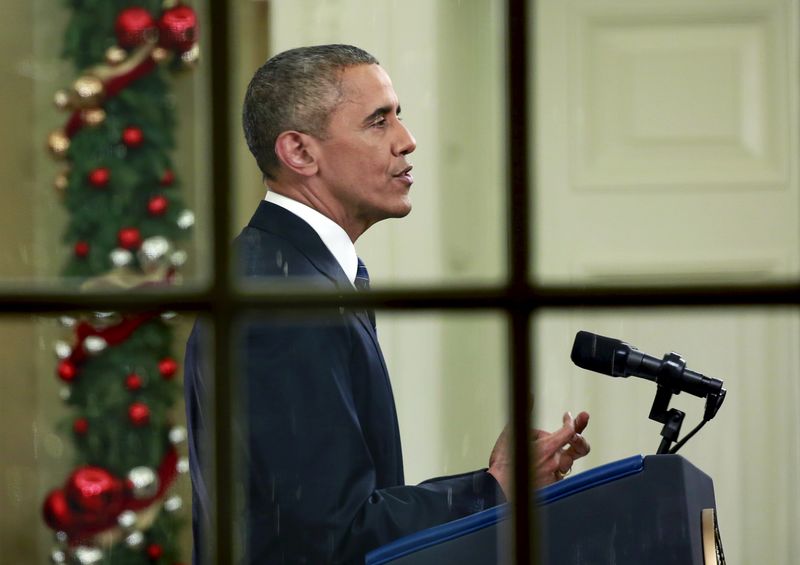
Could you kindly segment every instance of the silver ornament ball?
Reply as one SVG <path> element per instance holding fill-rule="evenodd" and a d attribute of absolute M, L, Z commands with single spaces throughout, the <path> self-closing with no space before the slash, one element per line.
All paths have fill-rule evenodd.
<path fill-rule="evenodd" d="M 104 329 L 119 324 L 122 319 L 121 315 L 117 312 L 111 311 L 105 312 L 98 312 L 93 312 L 92 316 L 91 325 L 96 329 Z"/>
<path fill-rule="evenodd" d="M 128 265 L 132 262 L 133 258 L 133 254 L 129 250 L 121 248 L 116 248 L 110 252 L 110 259 L 112 263 L 115 267 L 123 267 Z"/>
<path fill-rule="evenodd" d="M 182 250 L 178 250 L 171 254 L 170 259 L 170 263 L 175 267 L 180 267 L 184 265 L 188 259 L 188 255 L 186 251 Z"/>
<path fill-rule="evenodd" d="M 50 562 L 56 565 L 66 563 L 66 555 L 64 551 L 60 549 L 53 549 L 50 555 Z"/>
<path fill-rule="evenodd" d="M 108 346 L 107 341 L 103 338 L 99 336 L 87 336 L 83 343 L 83 347 L 86 352 L 90 354 L 97 354 L 105 350 Z"/>
<path fill-rule="evenodd" d="M 72 394 L 71 389 L 69 386 L 63 386 L 59 391 L 59 398 L 63 401 L 65 402 L 69 400 Z M 64 532 L 59 532 L 62 533 Z"/>
<path fill-rule="evenodd" d="M 63 327 L 68 328 L 73 328 L 76 324 L 76 320 L 74 317 L 70 316 L 63 316 L 59 317 L 59 322 Z"/>
<path fill-rule="evenodd" d="M 155 236 L 145 239 L 142 243 L 138 255 L 140 262 L 151 262 L 160 260 L 166 256 L 171 250 L 171 244 L 164 236 Z"/>
<path fill-rule="evenodd" d="M 103 552 L 99 548 L 88 546 L 78 546 L 73 551 L 73 555 L 76 561 L 81 565 L 94 565 L 103 561 Z"/>
<path fill-rule="evenodd" d="M 165 511 L 170 512 L 174 512 L 178 510 L 183 506 L 183 502 L 180 496 L 174 495 L 167 499 L 164 503 L 164 507 Z"/>
<path fill-rule="evenodd" d="M 190 467 L 188 458 L 182 456 L 178 461 L 176 465 L 176 469 L 178 473 L 183 474 L 187 473 Z"/>
<path fill-rule="evenodd" d="M 170 429 L 168 435 L 169 441 L 174 445 L 179 444 L 186 440 L 187 434 L 187 430 L 182 426 L 175 426 Z"/>
<path fill-rule="evenodd" d="M 54 343 L 54 350 L 57 358 L 62 359 L 66 359 L 70 357 L 72 353 L 72 347 L 66 342 L 62 340 L 59 340 Z"/>
<path fill-rule="evenodd" d="M 177 320 L 178 316 L 177 312 L 171 311 L 161 312 L 160 317 L 164 322 L 169 323 L 174 322 Z"/>
<path fill-rule="evenodd" d="M 127 476 L 132 485 L 132 493 L 135 499 L 145 499 L 153 497 L 157 494 L 160 484 L 159 478 L 151 468 L 144 466 L 140 466 L 130 470 Z"/>
<path fill-rule="evenodd" d="M 179 215 L 176 222 L 179 228 L 184 229 L 189 229 L 194 225 L 195 221 L 195 216 L 192 211 L 187 209 L 182 211 Z"/>
<path fill-rule="evenodd" d="M 196 43 L 186 51 L 181 54 L 181 60 L 187 65 L 192 66 L 197 63 L 200 57 L 200 50 L 199 45 L 200 44 Z"/>
<path fill-rule="evenodd" d="M 120 527 L 127 530 L 132 528 L 135 526 L 137 517 L 136 518 L 136 513 L 130 510 L 127 510 L 120 513 L 117 518 L 117 522 Z"/>
<path fill-rule="evenodd" d="M 125 537 L 124 542 L 129 548 L 134 549 L 138 549 L 143 545 L 144 541 L 144 536 L 141 531 L 135 531 Z"/>

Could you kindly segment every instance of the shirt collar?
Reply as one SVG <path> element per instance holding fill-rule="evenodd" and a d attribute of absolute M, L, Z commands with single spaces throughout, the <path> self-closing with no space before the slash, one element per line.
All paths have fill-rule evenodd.
<path fill-rule="evenodd" d="M 326 216 L 314 209 L 302 203 L 270 190 L 265 197 L 266 201 L 281 207 L 294 214 L 307 223 L 314 230 L 337 261 L 350 281 L 354 283 L 357 271 L 358 260 L 355 248 L 349 237 L 342 227 Z"/>

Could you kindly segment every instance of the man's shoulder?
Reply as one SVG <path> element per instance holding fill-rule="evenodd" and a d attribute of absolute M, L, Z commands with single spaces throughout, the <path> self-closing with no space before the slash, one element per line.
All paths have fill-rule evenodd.
<path fill-rule="evenodd" d="M 301 276 L 321 276 L 309 257 L 300 249 L 299 244 L 281 234 L 262 230 L 249 226 L 244 228 L 240 234 L 234 241 L 234 251 L 237 258 L 239 274 L 246 277 L 270 277 L 281 278 Z"/>

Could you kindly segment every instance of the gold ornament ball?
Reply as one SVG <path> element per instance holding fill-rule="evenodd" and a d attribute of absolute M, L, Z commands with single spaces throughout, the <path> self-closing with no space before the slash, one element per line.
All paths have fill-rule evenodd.
<path fill-rule="evenodd" d="M 98 107 L 102 101 L 104 93 L 104 85 L 100 79 L 91 75 L 86 75 L 77 79 L 73 84 L 73 88 L 78 97 L 80 106 L 84 108 Z"/>
<path fill-rule="evenodd" d="M 69 182 L 67 174 L 62 172 L 57 175 L 54 180 L 54 186 L 56 190 L 60 193 L 64 193 L 68 187 Z"/>
<path fill-rule="evenodd" d="M 162 47 L 156 47 L 152 49 L 151 55 L 152 59 L 157 63 L 163 62 L 170 56 L 170 52 L 166 49 Z"/>
<path fill-rule="evenodd" d="M 127 58 L 127 54 L 126 50 L 118 46 L 111 46 L 106 50 L 105 54 L 105 58 L 106 62 L 112 65 L 117 65 L 123 62 Z"/>
<path fill-rule="evenodd" d="M 64 158 L 70 146 L 70 138 L 63 132 L 65 131 L 59 129 L 50 133 L 47 142 L 48 147 L 52 155 L 57 158 Z"/>
<path fill-rule="evenodd" d="M 54 103 L 56 107 L 60 110 L 65 110 L 69 108 L 71 104 L 71 99 L 70 94 L 65 90 L 61 89 L 56 91 L 54 95 Z"/>
<path fill-rule="evenodd" d="M 91 127 L 97 126 L 104 122 L 106 117 L 106 112 L 101 108 L 91 108 L 81 111 L 81 118 L 84 124 Z"/>

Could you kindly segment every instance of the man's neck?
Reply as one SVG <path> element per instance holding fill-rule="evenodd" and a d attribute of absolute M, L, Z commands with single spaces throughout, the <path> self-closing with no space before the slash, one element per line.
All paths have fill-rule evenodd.
<path fill-rule="evenodd" d="M 322 197 L 328 195 L 326 190 L 315 190 L 314 187 L 306 184 L 271 183 L 267 186 L 268 190 L 294 200 L 319 212 L 340 226 L 347 234 L 353 244 L 364 233 L 369 226 L 363 222 L 359 222 L 346 214 L 343 206 L 329 198 Z"/>

